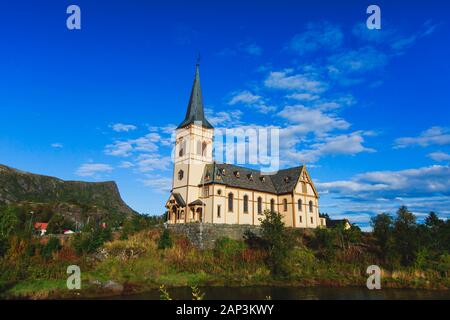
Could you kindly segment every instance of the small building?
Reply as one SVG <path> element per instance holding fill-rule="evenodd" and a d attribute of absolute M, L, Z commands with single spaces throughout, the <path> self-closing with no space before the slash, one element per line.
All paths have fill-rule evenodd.
<path fill-rule="evenodd" d="M 347 219 L 339 219 L 335 220 L 331 219 L 327 219 L 326 225 L 330 228 L 333 228 L 339 225 L 343 225 L 344 226 L 344 230 L 348 230 L 351 228 L 351 224 L 349 220 Z"/>
<path fill-rule="evenodd" d="M 48 223 L 40 222 L 36 222 L 34 225 L 34 229 L 37 234 L 41 236 L 44 236 L 47 232 Z"/>

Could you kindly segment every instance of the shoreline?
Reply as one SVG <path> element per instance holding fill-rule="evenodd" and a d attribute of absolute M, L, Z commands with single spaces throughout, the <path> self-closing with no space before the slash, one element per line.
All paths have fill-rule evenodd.
<path fill-rule="evenodd" d="M 120 290 L 111 290 L 98 286 L 92 284 L 88 284 L 85 289 L 71 291 L 61 288 L 57 289 L 43 290 L 25 294 L 12 294 L 9 290 L 14 289 L 17 285 L 22 285 L 27 282 L 22 282 L 12 286 L 12 287 L 1 295 L 1 299 L 8 300 L 99 300 L 111 298 L 126 297 L 159 291 L 160 285 L 153 283 L 129 283 L 119 284 L 124 289 Z M 314 288 L 326 288 L 347 289 L 354 288 L 367 289 L 364 283 L 360 281 L 351 283 L 347 281 L 333 281 L 325 279 L 319 280 L 312 279 L 308 280 L 281 280 L 259 281 L 252 283 L 225 282 L 221 281 L 196 284 L 200 288 L 246 288 L 271 287 Z M 383 289 L 394 290 L 412 290 L 434 292 L 444 292 L 450 290 L 449 288 L 443 285 L 435 286 L 425 286 L 412 282 L 403 283 L 394 279 L 389 279 L 382 284 L 382 289 L 373 291 L 382 291 Z M 190 284 L 164 284 L 166 290 L 185 288 L 191 288 Z M 33 281 L 35 283 L 40 281 Z"/>

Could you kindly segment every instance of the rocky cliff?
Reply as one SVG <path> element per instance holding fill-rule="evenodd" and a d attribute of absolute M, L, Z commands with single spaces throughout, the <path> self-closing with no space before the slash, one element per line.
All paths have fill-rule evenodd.
<path fill-rule="evenodd" d="M 131 216 L 136 213 L 122 200 L 117 186 L 115 182 L 100 182 L 96 183 L 76 181 L 65 181 L 57 178 L 24 172 L 0 164 L 0 205 L 11 204 L 34 206 L 45 205 L 73 220 L 81 220 L 83 216 L 96 214 L 103 216 L 110 214 L 127 216 Z"/>

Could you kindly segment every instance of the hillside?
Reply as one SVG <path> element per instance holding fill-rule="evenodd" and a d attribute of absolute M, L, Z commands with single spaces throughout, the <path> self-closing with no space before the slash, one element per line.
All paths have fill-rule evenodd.
<path fill-rule="evenodd" d="M 104 217 L 110 215 L 129 217 L 136 213 L 122 200 L 117 186 L 115 182 L 96 182 L 66 181 L 53 177 L 39 175 L 21 171 L 2 165 L 0 165 L 0 205 L 14 204 L 40 208 L 44 206 L 53 211 L 57 212 L 74 221 L 81 221 L 87 217 L 92 215 L 96 215 Z"/>

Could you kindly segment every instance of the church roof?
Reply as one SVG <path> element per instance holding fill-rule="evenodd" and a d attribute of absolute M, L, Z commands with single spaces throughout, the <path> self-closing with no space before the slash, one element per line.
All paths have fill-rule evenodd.
<path fill-rule="evenodd" d="M 175 199 L 177 204 L 181 207 L 185 207 L 186 205 L 186 204 L 182 196 L 180 195 L 182 194 L 177 193 L 173 193 L 173 195 Z"/>
<path fill-rule="evenodd" d="M 184 121 L 178 126 L 178 129 L 183 128 L 189 125 L 194 124 L 200 125 L 205 128 L 212 129 L 213 127 L 208 121 L 205 117 L 204 112 L 204 107 L 201 87 L 200 83 L 199 68 L 199 63 L 196 66 L 196 72 L 194 81 L 189 102 L 187 110 Z"/>
<path fill-rule="evenodd" d="M 264 174 L 257 170 L 247 168 L 229 164 L 219 164 L 215 163 L 206 165 L 203 177 L 202 184 L 222 184 L 227 186 L 275 194 L 285 194 L 293 192 L 302 172 L 303 166 L 280 170 L 274 174 Z"/>

